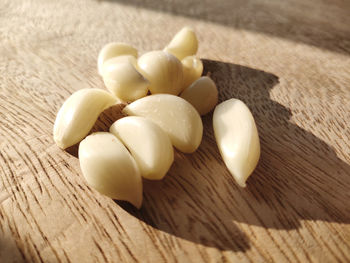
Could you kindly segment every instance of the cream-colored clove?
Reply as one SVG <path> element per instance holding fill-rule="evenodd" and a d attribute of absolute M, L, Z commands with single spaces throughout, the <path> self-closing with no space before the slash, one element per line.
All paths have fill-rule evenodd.
<path fill-rule="evenodd" d="M 202 140 L 203 126 L 200 116 L 194 107 L 185 100 L 177 96 L 166 94 L 155 94 L 157 95 L 152 95 L 139 99 L 128 105 L 123 109 L 123 113 L 128 115 L 141 116 L 151 120 L 161 127 L 168 135 L 173 145 L 179 150 L 186 153 L 192 153 L 198 148 Z"/>
<path fill-rule="evenodd" d="M 117 137 L 110 133 L 106 132 L 98 132 L 88 136 L 79 144 L 79 159 L 82 172 L 88 184 L 101 193 L 114 199 L 123 200 L 127 201 L 134 205 L 135 207 L 140 208 L 142 204 L 142 179 L 137 165 L 134 159 Z"/>
<path fill-rule="evenodd" d="M 181 61 L 183 66 L 183 89 L 185 89 L 189 87 L 192 83 L 201 77 L 203 70 L 203 65 L 202 61 L 198 58 L 194 56 L 190 56 L 186 57 Z"/>
<path fill-rule="evenodd" d="M 213 116 L 213 125 L 216 141 L 222 157 L 228 169 L 238 184 L 242 187 L 246 187 L 246 181 L 254 170 L 259 160 L 260 154 L 260 145 L 258 133 L 254 119 L 248 107 L 241 101 L 237 99 L 231 99 L 221 103 L 215 108 Z"/>
<path fill-rule="evenodd" d="M 149 82 L 140 74 L 136 68 L 137 61 L 135 57 L 129 55 L 127 56 L 120 56 L 107 60 L 104 64 L 102 70 L 102 74 L 103 80 L 108 90 L 116 96 L 122 100 L 128 102 L 133 101 L 142 97 L 146 96 L 148 90 Z"/>
<path fill-rule="evenodd" d="M 177 95 L 181 92 L 183 83 L 183 74 L 182 65 L 180 61 L 174 56 L 169 53 L 162 51 L 151 51 L 141 56 L 138 60 L 138 67 L 142 74 L 150 83 L 149 89 L 152 94 L 161 93 L 166 93 L 170 94 Z"/>
<path fill-rule="evenodd" d="M 138 165 L 142 176 L 145 178 L 153 180 L 159 180 L 163 178 L 168 171 L 174 159 L 174 150 L 168 135 L 155 123 L 143 117 L 129 116 L 117 120 L 110 128 L 110 132 L 119 138 L 131 153 Z"/>
<path fill-rule="evenodd" d="M 54 133 L 54 140 L 60 148 L 64 149 L 73 145 L 81 141 L 89 132 L 93 126 L 101 112 L 118 102 L 118 99 L 106 91 L 99 89 L 82 89 L 72 94 L 63 104 L 58 113 L 55 121 L 53 135 Z"/>
<path fill-rule="evenodd" d="M 180 60 L 181 60 L 186 57 L 189 56 L 195 55 L 198 49 L 198 41 L 196 36 L 192 28 L 186 27 L 184 27 L 176 34 L 164 50 L 172 54 L 178 58 Z"/>
<path fill-rule="evenodd" d="M 136 49 L 133 47 L 127 44 L 119 42 L 113 42 L 108 44 L 107 44 L 103 47 L 99 53 L 98 58 L 98 71 L 101 76 L 102 74 L 102 69 L 104 62 L 111 58 L 123 55 L 130 55 L 135 57 L 136 58 L 138 57 L 138 53 Z"/>
<path fill-rule="evenodd" d="M 194 82 L 186 89 L 181 93 L 181 97 L 186 100 L 190 103 L 196 108 L 200 115 L 204 115 L 210 112 L 216 105 L 218 101 L 218 91 L 216 86 L 213 80 L 206 76 L 205 76 L 198 79 Z"/>

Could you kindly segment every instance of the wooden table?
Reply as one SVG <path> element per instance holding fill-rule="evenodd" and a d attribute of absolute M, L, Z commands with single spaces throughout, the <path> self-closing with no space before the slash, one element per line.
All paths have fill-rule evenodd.
<path fill-rule="evenodd" d="M 345 0 L 298 0 L 156 1 L 28 0 L 2 0 L 0 4 L 0 262 L 290 262 L 350 262 L 350 3 Z M 60 150 L 53 142 L 52 129 L 56 114 L 63 102 L 72 92 L 84 88 L 105 88 L 96 70 L 96 60 L 99 49 L 110 41 L 123 41 L 134 45 L 141 52 L 163 48 L 176 32 L 185 25 L 194 27 L 200 42 L 199 55 L 219 88 L 220 100 L 236 97 L 247 103 L 253 113 L 260 133 L 262 152 L 260 163 L 244 189 L 237 186 L 222 162 L 213 135 L 211 114 L 203 118 L 205 130 L 202 144 L 196 153 L 189 155 L 176 153 L 176 160 L 164 180 L 156 182 L 144 181 L 144 204 L 139 211 L 124 203 L 111 200 L 87 186 L 74 153 Z M 112 111 L 101 117 L 94 130 L 105 130 L 118 114 Z"/>

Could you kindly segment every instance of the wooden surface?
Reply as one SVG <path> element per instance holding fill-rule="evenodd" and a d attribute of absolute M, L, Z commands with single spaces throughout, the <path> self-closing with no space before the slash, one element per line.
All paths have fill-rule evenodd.
<path fill-rule="evenodd" d="M 350 262 L 350 19 L 350 3 L 345 0 L 286 0 L 180 1 L 93 1 L 1 0 L 0 7 L 0 262 L 271 262 Z M 61 150 L 53 143 L 52 130 L 56 114 L 65 99 L 73 92 L 83 88 L 104 87 L 96 69 L 96 60 L 99 49 L 109 41 L 125 41 L 137 47 L 140 53 L 164 47 L 174 34 L 185 24 L 194 27 L 200 41 L 199 56 L 204 59 L 205 72 L 210 71 L 219 89 L 221 101 L 235 96 L 247 103 L 254 115 L 260 133 L 262 152 L 260 163 L 243 190 L 236 185 L 221 160 L 213 137 L 211 113 L 203 119 L 205 129 L 202 143 L 198 151 L 191 155 L 177 153 L 175 162 L 164 180 L 157 182 L 144 181 L 144 203 L 140 212 L 127 204 L 104 197 L 86 185 L 73 149 L 70 153 Z M 102 116 L 94 130 L 105 129 L 119 114 L 111 110 Z"/>

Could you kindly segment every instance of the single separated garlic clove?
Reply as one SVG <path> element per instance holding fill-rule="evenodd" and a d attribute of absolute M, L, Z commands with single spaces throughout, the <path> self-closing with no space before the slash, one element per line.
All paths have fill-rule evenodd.
<path fill-rule="evenodd" d="M 183 83 L 183 74 L 182 65 L 180 61 L 174 56 L 169 53 L 162 51 L 151 51 L 141 56 L 138 60 L 138 66 L 143 76 L 145 76 L 150 83 L 149 89 L 152 94 L 161 93 L 166 93 L 170 94 L 177 95 L 181 92 Z"/>
<path fill-rule="evenodd" d="M 110 58 L 104 61 L 102 68 L 102 76 L 106 67 L 110 66 L 111 64 L 120 63 L 131 63 L 137 70 L 137 60 L 134 56 L 130 55 L 121 55 L 119 56 Z"/>
<path fill-rule="evenodd" d="M 60 148 L 64 149 L 77 143 L 83 139 L 89 132 L 99 116 L 104 110 L 118 102 L 118 99 L 106 91 L 99 89 L 82 89 L 72 94 L 63 104 L 58 113 L 55 121 L 53 135 L 54 133 L 54 140 Z"/>
<path fill-rule="evenodd" d="M 103 80 L 108 90 L 116 96 L 122 100 L 127 102 L 136 100 L 147 95 L 149 82 L 137 71 L 136 67 L 137 61 L 135 57 L 129 55 L 127 56 L 120 56 L 107 60 L 104 64 L 102 70 L 102 74 Z"/>
<path fill-rule="evenodd" d="M 130 117 L 125 117 L 118 120 L 110 127 L 110 132 L 119 138 L 131 153 L 139 167 L 142 176 L 147 179 L 156 180 L 162 179 L 168 171 L 174 160 L 174 150 L 168 135 L 155 123 L 143 117 L 129 116 Z"/>
<path fill-rule="evenodd" d="M 188 56 L 191 56 L 196 54 L 198 47 L 198 41 L 193 29 L 192 29 L 188 27 L 184 27 L 175 35 L 171 41 L 164 50 L 172 54 L 178 58 L 180 60 Z"/>
<path fill-rule="evenodd" d="M 218 101 L 218 91 L 216 86 L 213 80 L 206 76 L 205 76 L 198 79 L 191 85 L 181 93 L 180 97 L 186 100 L 194 106 L 200 115 L 204 115 L 210 112 L 214 108 Z"/>
<path fill-rule="evenodd" d="M 185 89 L 189 87 L 193 82 L 200 78 L 203 72 L 203 65 L 202 61 L 198 58 L 194 56 L 189 56 L 184 58 L 181 62 L 183 66 L 183 89 Z"/>
<path fill-rule="evenodd" d="M 166 94 L 157 94 L 155 95 L 151 95 L 140 99 L 128 105 L 123 109 L 123 113 L 128 115 L 141 116 L 151 120 L 160 126 L 168 135 L 173 145 L 179 150 L 185 153 L 192 153 L 198 148 L 202 140 L 203 126 L 201 118 L 195 108 L 185 100 L 177 96 Z"/>
<path fill-rule="evenodd" d="M 221 103 L 215 108 L 213 116 L 213 125 L 215 137 L 222 157 L 228 169 L 238 184 L 242 187 L 246 187 L 246 181 L 257 165 L 260 155 L 260 145 L 258 133 L 253 116 L 247 106 L 241 101 L 237 99 L 231 99 Z"/>
<path fill-rule="evenodd" d="M 88 184 L 101 193 L 114 199 L 123 200 L 127 201 L 134 205 L 135 207 L 140 208 L 142 204 L 142 179 L 140 175 L 140 172 L 134 159 L 117 137 L 110 133 L 106 132 L 98 132 L 88 136 L 79 144 L 79 159 L 82 172 Z"/>
<path fill-rule="evenodd" d="M 111 58 L 123 55 L 130 55 L 135 57 L 136 58 L 138 57 L 138 53 L 136 49 L 133 47 L 127 44 L 119 42 L 113 42 L 108 44 L 107 44 L 103 47 L 99 53 L 98 58 L 98 71 L 101 76 L 102 74 L 102 68 L 105 61 Z"/>

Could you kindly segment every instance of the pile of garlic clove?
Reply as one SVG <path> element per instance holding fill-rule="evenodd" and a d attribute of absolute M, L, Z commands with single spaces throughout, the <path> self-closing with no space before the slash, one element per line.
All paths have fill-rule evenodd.
<path fill-rule="evenodd" d="M 151 180 L 161 180 L 169 170 L 174 160 L 174 147 L 184 153 L 194 153 L 201 143 L 203 132 L 203 124 L 200 116 L 209 113 L 216 107 L 213 114 L 213 123 L 214 133 L 219 150 L 225 164 L 240 187 L 246 187 L 246 181 L 257 165 L 260 155 L 260 142 L 254 119 L 248 107 L 240 100 L 230 99 L 218 105 L 218 90 L 213 80 L 207 76 L 201 77 L 203 70 L 202 61 L 197 57 L 198 41 L 194 32 L 190 27 L 185 27 L 177 33 L 168 45 L 162 50 L 148 52 L 139 57 L 136 48 L 124 43 L 110 43 L 103 47 L 98 56 L 98 72 L 102 77 L 108 92 L 100 89 L 83 89 L 74 93 L 64 102 L 57 115 L 54 126 L 54 140 L 59 147 L 64 149 L 79 143 L 79 159 L 82 172 L 88 184 L 101 193 L 115 199 L 127 201 L 139 209 L 142 204 L 142 177 Z M 125 116 L 112 124 L 108 132 L 98 132 L 88 135 L 100 114 L 108 108 L 119 103 L 127 103 L 122 112 Z"/>

